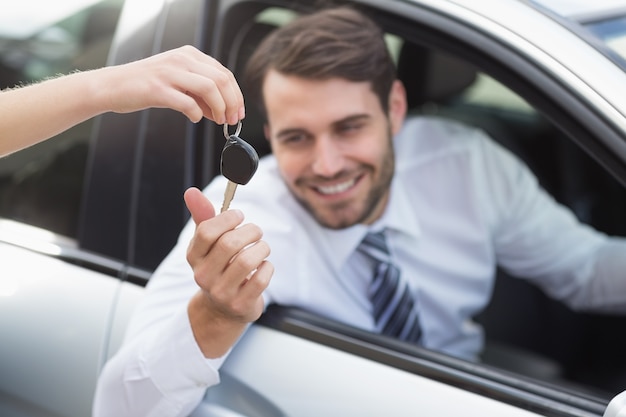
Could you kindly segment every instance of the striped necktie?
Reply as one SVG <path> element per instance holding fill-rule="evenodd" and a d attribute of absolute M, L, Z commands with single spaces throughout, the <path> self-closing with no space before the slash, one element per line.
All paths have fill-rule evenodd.
<path fill-rule="evenodd" d="M 371 302 L 377 331 L 383 334 L 411 342 L 417 342 L 421 336 L 421 330 L 419 324 L 419 320 L 414 298 L 406 281 L 402 279 L 399 268 L 391 262 L 390 256 L 383 231 L 375 233 L 368 233 L 357 249 L 372 258 L 375 262 L 374 275 L 369 287 L 368 295 Z"/>

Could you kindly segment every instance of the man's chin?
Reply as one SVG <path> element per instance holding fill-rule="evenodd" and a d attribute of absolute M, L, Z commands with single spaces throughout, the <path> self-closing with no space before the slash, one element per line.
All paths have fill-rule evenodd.
<path fill-rule="evenodd" d="M 352 211 L 349 212 L 345 209 L 323 210 L 314 210 L 309 207 L 309 211 L 320 225 L 326 228 L 335 230 L 348 228 L 359 223 L 362 216 L 357 215 Z"/>
<path fill-rule="evenodd" d="M 363 209 L 359 209 L 354 201 L 345 201 L 332 204 L 316 201 L 319 205 L 312 202 L 308 199 L 301 197 L 296 197 L 297 200 L 304 209 L 323 227 L 336 230 L 347 228 L 362 222 L 365 217 Z"/>

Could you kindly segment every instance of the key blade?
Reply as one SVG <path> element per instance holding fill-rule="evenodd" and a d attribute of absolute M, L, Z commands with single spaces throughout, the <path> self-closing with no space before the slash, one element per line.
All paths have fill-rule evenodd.
<path fill-rule="evenodd" d="M 238 184 L 234 182 L 229 180 L 227 184 L 224 196 L 223 204 L 221 208 L 220 213 L 222 213 L 228 209 L 232 200 L 233 200 L 236 189 Z"/>

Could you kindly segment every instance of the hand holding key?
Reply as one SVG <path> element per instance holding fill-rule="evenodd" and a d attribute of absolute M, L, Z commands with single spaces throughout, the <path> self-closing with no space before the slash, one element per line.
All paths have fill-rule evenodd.
<path fill-rule="evenodd" d="M 235 134 L 229 136 L 228 129 L 228 125 L 224 124 L 224 134 L 227 139 L 222 151 L 220 169 L 223 176 L 229 180 L 225 191 L 223 204 L 220 213 L 227 210 L 234 196 L 238 184 L 244 185 L 248 183 L 256 171 L 259 159 L 258 154 L 252 146 L 238 136 L 241 130 L 241 121 L 239 121 Z"/>

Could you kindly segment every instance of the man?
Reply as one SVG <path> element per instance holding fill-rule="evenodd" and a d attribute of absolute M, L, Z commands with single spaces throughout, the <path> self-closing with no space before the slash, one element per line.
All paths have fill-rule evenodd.
<path fill-rule="evenodd" d="M 339 8 L 308 15 L 268 36 L 250 60 L 248 70 L 251 92 L 260 97 L 267 120 L 265 132 L 274 154 L 262 160 L 253 181 L 238 190 L 233 204 L 264 231 L 251 224 L 237 227 L 244 219 L 238 209 L 215 216 L 211 204 L 195 189 L 185 195 L 192 217 L 177 245 L 151 278 L 146 298 L 132 322 L 125 345 L 107 367 L 101 379 L 96 404 L 98 415 L 144 415 L 163 408 L 163 415 L 187 415 L 201 399 L 206 387 L 218 382 L 218 368 L 237 338 L 269 302 L 296 305 L 361 328 L 386 334 L 467 359 L 475 359 L 482 346 L 482 332 L 470 319 L 488 303 L 496 262 L 516 274 L 535 280 L 550 294 L 580 308 L 626 308 L 626 286 L 619 277 L 619 253 L 624 253 L 624 242 L 610 239 L 582 225 L 539 188 L 534 177 L 517 159 L 476 130 L 435 119 L 421 118 L 405 121 L 407 101 L 378 27 L 354 10 Z M 217 178 L 204 192 L 213 201 L 221 200 L 226 180 Z"/>

